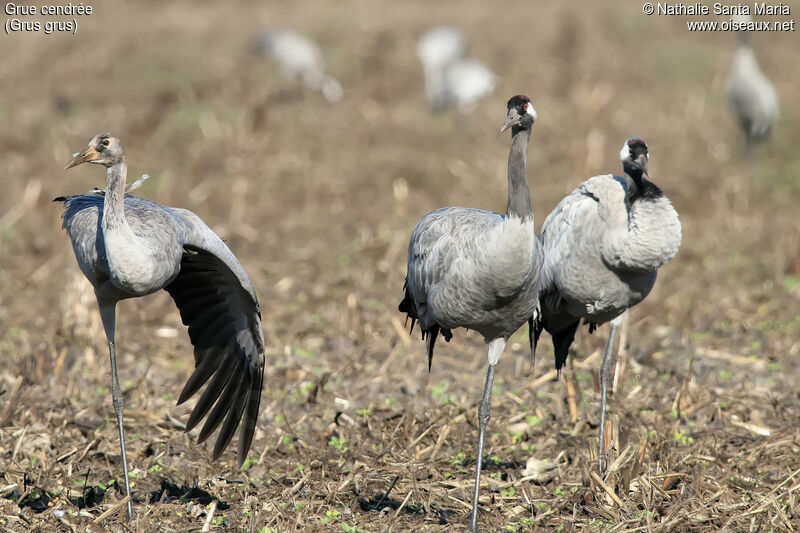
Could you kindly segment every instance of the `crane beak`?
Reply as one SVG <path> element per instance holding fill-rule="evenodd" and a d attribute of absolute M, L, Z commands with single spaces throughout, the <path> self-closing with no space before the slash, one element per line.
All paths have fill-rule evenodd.
<path fill-rule="evenodd" d="M 500 131 L 503 132 L 519 123 L 520 119 L 521 118 L 516 109 L 513 108 L 508 110 L 507 118 Z"/>
<path fill-rule="evenodd" d="M 503 126 L 500 130 L 501 132 L 505 131 L 509 128 L 518 124 L 520 118 L 519 114 L 516 109 L 512 108 L 508 110 L 508 115 L 506 115 L 506 120 Z"/>
<path fill-rule="evenodd" d="M 67 169 L 74 167 L 78 165 L 86 162 L 90 162 L 96 159 L 98 155 L 97 151 L 91 146 L 89 146 L 84 150 L 74 155 L 73 159 L 64 167 Z"/>
<path fill-rule="evenodd" d="M 644 176 L 646 176 L 649 180 L 649 172 L 647 164 L 648 162 L 648 158 L 647 154 L 640 154 L 636 159 L 636 161 L 641 168 Z"/>

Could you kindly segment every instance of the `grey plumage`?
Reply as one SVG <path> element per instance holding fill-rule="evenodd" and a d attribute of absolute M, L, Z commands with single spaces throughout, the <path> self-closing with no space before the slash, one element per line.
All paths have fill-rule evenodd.
<path fill-rule="evenodd" d="M 643 300 L 654 286 L 658 269 L 675 257 L 681 242 L 681 226 L 676 212 L 663 192 L 648 179 L 647 164 L 649 156 L 646 143 L 640 137 L 631 137 L 625 143 L 620 153 L 625 176 L 603 175 L 590 178 L 562 200 L 544 222 L 541 237 L 545 258 L 541 276 L 540 297 L 543 318 L 534 331 L 534 346 L 543 328 L 553 336 L 556 369 L 560 369 L 565 362 L 580 319 L 590 324 L 590 332 L 598 325 L 612 320 L 612 330 L 603 361 L 601 419 L 604 418 L 606 389 L 616 321 L 625 311 Z M 601 421 L 601 444 L 603 426 Z"/>
<path fill-rule="evenodd" d="M 509 158 L 507 211 L 505 215 L 477 209 L 449 207 L 434 211 L 422 218 L 414 229 L 409 245 L 408 268 L 404 298 L 398 308 L 414 321 L 418 320 L 424 338 L 428 339 L 428 362 L 430 366 L 436 339 L 440 331 L 448 341 L 454 328 L 463 327 L 480 332 L 489 346 L 489 367 L 485 389 L 479 410 L 479 438 L 476 456 L 476 473 L 470 529 L 477 531 L 477 504 L 485 429 L 489 419 L 490 398 L 495 366 L 510 336 L 533 315 L 538 315 L 538 287 L 542 258 L 539 242 L 533 232 L 534 224 L 526 172 L 525 154 L 536 113 L 528 97 L 514 96 L 508 103 L 507 119 L 503 129 L 512 128 L 512 140 Z"/>
<path fill-rule="evenodd" d="M 203 442 L 222 423 L 213 453 L 214 460 L 222 453 L 242 419 L 237 458 L 241 466 L 250 447 L 257 419 L 263 382 L 264 346 L 259 304 L 252 283 L 232 252 L 195 214 L 184 209 L 166 207 L 146 199 L 124 194 L 126 169 L 124 150 L 119 140 L 110 133 L 93 137 L 88 148 L 74 157 L 67 168 L 86 162 L 102 164 L 107 167 L 107 188 L 104 195 L 92 194 L 56 198 L 64 202 L 63 225 L 70 237 L 79 267 L 94 287 L 109 344 L 112 367 L 112 390 L 118 422 L 125 474 L 126 492 L 130 494 L 122 417 L 123 401 L 118 382 L 114 344 L 116 302 L 165 289 L 175 301 L 194 347 L 196 368 L 180 395 L 178 403 L 182 403 L 209 382 L 187 423 L 187 432 L 206 416 L 198 441 Z"/>
<path fill-rule="evenodd" d="M 779 117 L 779 108 L 777 95 L 773 85 L 760 69 L 753 49 L 749 42 L 749 32 L 740 32 L 740 43 L 734 55 L 731 75 L 728 86 L 728 93 L 731 103 L 749 144 L 758 143 L 768 138 L 774 125 Z"/>
<path fill-rule="evenodd" d="M 530 221 L 478 209 L 447 207 L 427 214 L 417 225 L 412 235 L 409 250 L 407 289 L 422 330 L 426 331 L 438 326 L 448 337 L 452 329 L 463 327 L 477 331 L 488 339 L 510 336 L 530 316 L 527 298 L 535 293 L 535 283 L 520 283 L 533 277 L 539 267 L 533 259 L 538 257 L 538 241 L 524 238 L 523 232 L 532 225 Z"/>

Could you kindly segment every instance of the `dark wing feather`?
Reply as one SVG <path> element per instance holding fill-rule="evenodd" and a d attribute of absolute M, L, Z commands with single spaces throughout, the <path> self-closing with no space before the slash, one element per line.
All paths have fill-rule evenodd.
<path fill-rule="evenodd" d="M 530 355 L 532 369 L 535 365 L 535 351 L 542 329 L 541 322 L 536 320 L 535 321 L 533 315 L 528 319 L 529 333 L 529 339 Z"/>
<path fill-rule="evenodd" d="M 179 405 L 196 393 L 204 384 L 208 384 L 187 422 L 187 431 L 192 428 L 203 418 L 208 416 L 198 439 L 201 443 L 222 423 L 213 452 L 213 459 L 217 459 L 231 440 L 244 415 L 240 433 L 237 458 L 240 466 L 244 462 L 252 440 L 257 419 L 263 382 L 264 356 L 264 345 L 259 308 L 251 289 L 244 287 L 240 279 L 224 261 L 211 252 L 189 245 L 185 245 L 179 274 L 166 288 L 179 309 L 183 323 L 189 327 L 189 333 L 194 349 L 196 367 L 179 397 Z"/>

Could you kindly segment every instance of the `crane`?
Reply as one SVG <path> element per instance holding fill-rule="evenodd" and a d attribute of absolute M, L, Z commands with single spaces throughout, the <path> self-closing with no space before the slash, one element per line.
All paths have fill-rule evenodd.
<path fill-rule="evenodd" d="M 508 161 L 508 200 L 505 214 L 470 208 L 446 207 L 427 214 L 417 223 L 410 240 L 404 297 L 398 309 L 412 319 L 411 330 L 418 320 L 423 340 L 427 340 L 428 369 L 432 361 L 435 342 L 439 334 L 449 341 L 455 328 L 462 327 L 474 330 L 481 334 L 488 346 L 488 367 L 485 385 L 478 412 L 479 427 L 470 530 L 478 531 L 477 518 L 479 487 L 486 427 L 490 418 L 491 395 L 496 365 L 510 336 L 531 317 L 538 317 L 538 297 L 539 273 L 543 261 L 539 242 L 534 233 L 534 221 L 526 169 L 526 151 L 537 114 L 530 99 L 522 94 L 508 100 L 506 120 L 501 131 L 511 128 L 511 145 Z"/>
<path fill-rule="evenodd" d="M 196 214 L 184 209 L 166 207 L 146 199 L 125 194 L 127 168 L 124 148 L 119 139 L 108 132 L 92 137 L 86 149 L 75 155 L 66 169 L 85 163 L 101 164 L 107 168 L 107 187 L 104 195 L 90 194 L 55 198 L 64 203 L 63 226 L 70 238 L 79 267 L 93 286 L 108 344 L 112 378 L 112 395 L 119 435 L 126 495 L 131 496 L 123 421 L 124 399 L 120 390 L 115 349 L 116 306 L 121 300 L 147 295 L 164 288 L 175 301 L 194 347 L 195 369 L 179 396 L 179 405 L 208 383 L 185 425 L 188 432 L 206 417 L 197 442 L 203 442 L 222 424 L 211 456 L 216 460 L 229 443 L 241 421 L 237 456 L 239 467 L 243 463 L 251 444 L 259 412 L 265 358 L 260 309 L 253 284 L 232 252 Z M 127 518 L 133 519 L 132 503 L 127 501 Z"/>
<path fill-rule="evenodd" d="M 419 38 L 417 46 L 417 55 L 423 65 L 425 77 L 426 95 L 430 106 L 435 112 L 451 106 L 466 112 L 485 96 L 493 92 L 496 82 L 496 76 L 486 65 L 477 59 L 463 57 L 466 50 L 466 39 L 460 31 L 450 26 L 438 26 L 427 31 Z"/>
<path fill-rule="evenodd" d="M 335 103 L 340 101 L 343 96 L 343 91 L 340 81 L 324 72 L 324 63 L 321 50 L 315 42 L 306 36 L 292 30 L 275 28 L 262 31 L 255 39 L 255 48 L 275 61 L 286 78 L 291 79 L 299 79 L 302 84 L 314 91 L 319 91 L 328 102 Z"/>
<path fill-rule="evenodd" d="M 608 383 L 617 328 L 627 310 L 643 300 L 650 292 L 656 280 L 657 270 L 675 257 L 681 244 L 681 227 L 677 213 L 662 190 L 649 180 L 647 166 L 649 155 L 647 144 L 641 137 L 633 136 L 626 140 L 620 152 L 624 176 L 602 175 L 593 177 L 583 183 L 561 201 L 544 222 L 540 235 L 545 258 L 542 270 L 540 290 L 541 320 L 531 329 L 533 350 L 543 329 L 552 335 L 555 355 L 555 365 L 559 373 L 567 358 L 569 349 L 581 319 L 588 324 L 590 334 L 598 325 L 611 321 L 611 326 L 601 369 L 601 413 L 598 448 L 600 471 L 604 471 L 604 428 Z"/>
<path fill-rule="evenodd" d="M 728 87 L 728 95 L 741 127 L 745 133 L 748 145 L 756 144 L 767 139 L 779 117 L 779 108 L 777 95 L 773 85 L 760 69 L 753 49 L 750 43 L 750 31 L 739 31 L 739 44 L 734 56 Z M 744 17 L 745 22 L 752 19 Z"/>

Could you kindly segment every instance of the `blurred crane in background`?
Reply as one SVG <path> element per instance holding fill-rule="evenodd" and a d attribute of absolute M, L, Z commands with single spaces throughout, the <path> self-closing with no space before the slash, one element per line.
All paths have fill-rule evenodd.
<path fill-rule="evenodd" d="M 741 126 L 746 136 L 748 145 L 760 143 L 768 138 L 774 125 L 779 117 L 779 108 L 777 94 L 773 85 L 760 69 L 753 49 L 750 43 L 751 31 L 739 31 L 739 44 L 734 56 L 731 75 L 728 86 L 728 94 L 734 110 Z M 748 17 L 741 17 L 738 21 L 743 22 L 753 21 Z"/>
<path fill-rule="evenodd" d="M 297 80 L 310 90 L 321 92 L 327 101 L 333 103 L 339 102 L 343 97 L 343 89 L 341 84 L 335 77 L 325 74 L 322 53 L 318 45 L 311 39 L 299 33 L 285 29 L 269 29 L 261 32 L 255 39 L 255 46 L 256 50 L 266 55 L 276 62 L 284 76 L 291 80 Z"/>
<path fill-rule="evenodd" d="M 485 65 L 476 58 L 464 58 L 467 46 L 465 36 L 458 30 L 449 26 L 438 26 L 421 35 L 417 45 L 417 54 L 423 66 L 425 78 L 426 97 L 432 110 L 438 111 L 448 107 L 455 107 L 463 111 L 468 111 L 482 98 L 492 93 L 496 83 L 496 75 Z"/>

